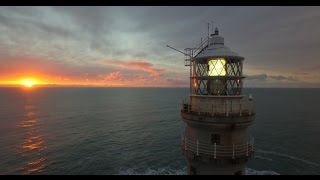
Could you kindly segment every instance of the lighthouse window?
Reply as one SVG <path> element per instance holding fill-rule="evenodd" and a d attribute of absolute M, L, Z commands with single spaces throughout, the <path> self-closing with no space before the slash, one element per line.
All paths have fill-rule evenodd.
<path fill-rule="evenodd" d="M 218 134 L 212 134 L 211 137 L 212 144 L 216 143 L 218 146 L 220 143 L 220 135 Z"/>
<path fill-rule="evenodd" d="M 212 95 L 225 95 L 226 93 L 225 80 L 221 80 L 215 79 L 216 80 L 208 81 L 207 89 L 208 87 L 208 93 Z"/>
<path fill-rule="evenodd" d="M 226 64 L 226 60 L 222 58 L 217 58 L 219 59 L 212 59 L 208 61 L 209 68 L 208 72 L 208 76 L 226 76 L 226 70 L 225 66 Z"/>

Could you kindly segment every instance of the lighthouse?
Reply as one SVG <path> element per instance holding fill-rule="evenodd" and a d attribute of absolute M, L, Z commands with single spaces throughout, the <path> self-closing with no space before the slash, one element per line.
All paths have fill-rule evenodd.
<path fill-rule="evenodd" d="M 254 156 L 254 139 L 250 136 L 248 128 L 253 124 L 255 112 L 252 95 L 247 96 L 242 94 L 243 82 L 244 78 L 243 73 L 243 64 L 244 58 L 231 50 L 229 47 L 225 46 L 223 37 L 219 35 L 217 27 L 214 32 L 203 41 L 195 48 L 186 48 L 184 53 L 185 55 L 185 66 L 190 67 L 190 91 L 189 98 L 182 103 L 181 114 L 181 118 L 186 125 L 185 130 L 182 135 L 181 151 L 187 160 L 187 174 L 192 175 L 216 175 L 220 174 L 227 175 L 244 175 L 246 162 Z"/>

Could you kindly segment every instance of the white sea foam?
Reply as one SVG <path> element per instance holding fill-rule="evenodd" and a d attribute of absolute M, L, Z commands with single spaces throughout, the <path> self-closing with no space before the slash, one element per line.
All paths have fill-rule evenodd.
<path fill-rule="evenodd" d="M 250 168 L 246 168 L 246 175 L 280 175 L 280 174 L 274 171 L 268 170 L 255 170 Z"/>
<path fill-rule="evenodd" d="M 149 168 L 142 169 L 142 168 L 135 167 L 133 168 L 129 168 L 121 170 L 120 171 L 118 174 L 121 175 L 186 175 L 186 167 L 185 167 L 181 169 L 173 169 L 169 167 L 164 167 L 155 169 Z M 274 171 L 268 170 L 257 170 L 249 168 L 246 168 L 246 175 L 280 175 L 280 174 Z"/>
<path fill-rule="evenodd" d="M 149 168 L 144 168 L 144 169 L 136 167 L 132 167 L 134 168 L 129 168 L 122 170 L 120 170 L 119 175 L 186 175 L 186 167 L 182 169 L 175 169 L 168 167 L 163 167 L 155 169 Z"/>
<path fill-rule="evenodd" d="M 282 157 L 288 158 L 300 161 L 305 163 L 311 165 L 318 167 L 320 167 L 320 165 L 316 163 L 308 161 L 309 160 L 303 160 L 305 159 L 298 158 L 294 156 L 286 154 L 274 152 L 273 151 L 257 150 L 256 152 L 258 153 L 269 154 Z"/>

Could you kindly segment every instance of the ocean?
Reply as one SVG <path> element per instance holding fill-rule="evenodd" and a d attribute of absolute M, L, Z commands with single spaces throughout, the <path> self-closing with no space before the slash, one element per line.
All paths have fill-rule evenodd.
<path fill-rule="evenodd" d="M 180 152 L 181 133 L 186 125 L 180 120 L 180 108 L 182 100 L 187 97 L 189 92 L 188 88 L 45 88 L 35 87 L 30 89 L 22 88 L 0 88 L 0 174 L 86 174 L 90 175 L 101 174 L 123 175 L 134 174 L 158 174 L 162 175 L 173 174 L 181 175 L 186 174 L 186 159 Z M 281 175 L 320 174 L 320 123 L 319 112 L 320 89 L 309 89 L 245 88 L 244 94 L 252 94 L 254 99 L 256 112 L 255 124 L 249 129 L 255 140 L 255 157 L 248 162 L 246 172 L 250 175 Z"/>

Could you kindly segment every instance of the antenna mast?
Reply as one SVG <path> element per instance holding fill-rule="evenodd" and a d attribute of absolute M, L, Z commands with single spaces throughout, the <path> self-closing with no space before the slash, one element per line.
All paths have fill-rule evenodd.
<path fill-rule="evenodd" d="M 213 20 L 212 23 L 212 32 L 211 32 L 213 35 Z"/>
<path fill-rule="evenodd" d="M 185 55 L 186 56 L 190 56 L 191 58 L 191 55 L 189 54 L 187 54 L 179 50 L 168 45 L 165 47 L 168 47 L 172 49 Z"/>
<path fill-rule="evenodd" d="M 208 47 L 209 45 L 209 32 L 210 26 L 209 28 L 210 24 L 209 26 L 210 23 L 208 23 Z"/>

